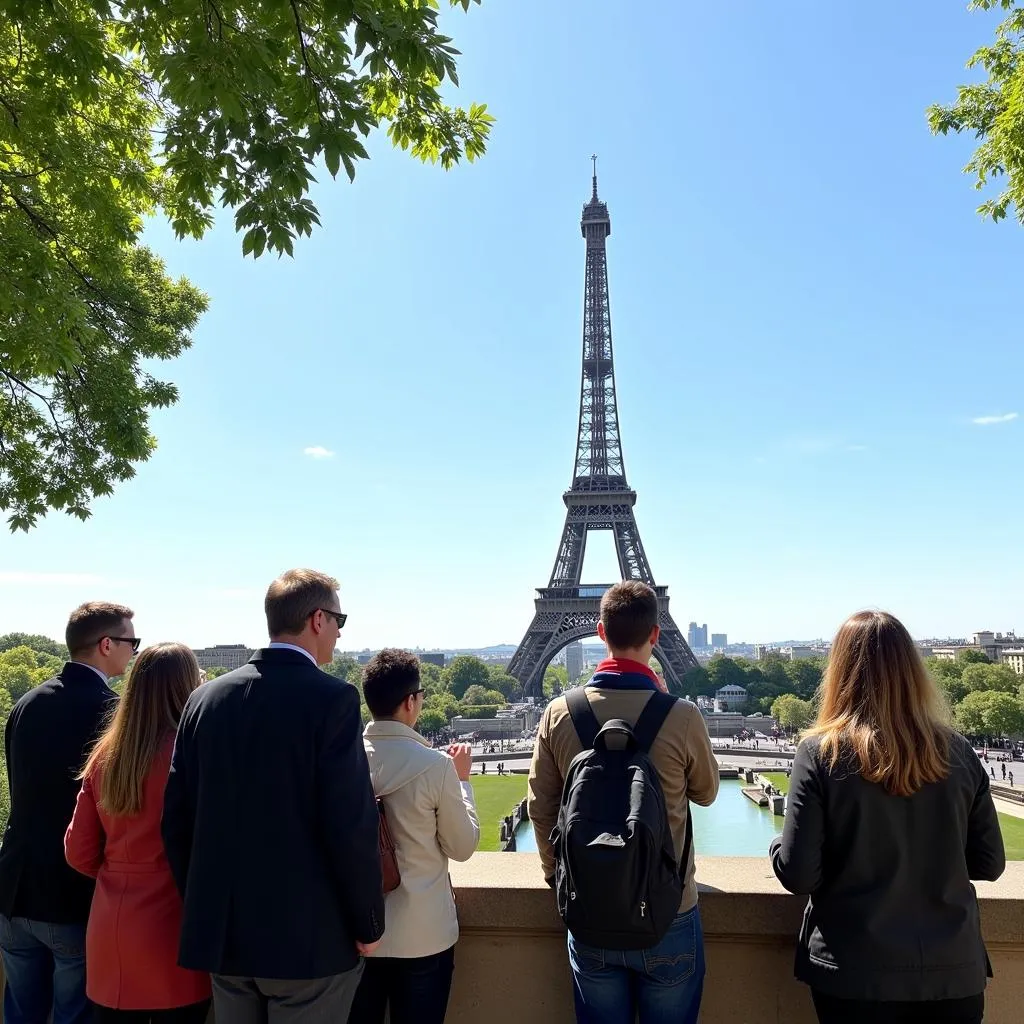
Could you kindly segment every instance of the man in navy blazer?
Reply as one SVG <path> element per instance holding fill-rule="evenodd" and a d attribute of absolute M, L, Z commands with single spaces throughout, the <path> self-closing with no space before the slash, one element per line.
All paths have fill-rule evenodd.
<path fill-rule="evenodd" d="M 81 605 L 70 615 L 65 636 L 71 659 L 57 676 L 24 694 L 11 711 L 4 734 L 11 801 L 10 816 L 0 849 L 0 947 L 5 971 L 4 1024 L 36 1024 L 52 1016 L 53 1024 L 88 1024 L 95 1012 L 86 997 L 85 932 L 95 882 L 71 869 L 65 861 L 64 836 L 73 814 L 81 783 L 78 776 L 116 698 L 107 680 L 124 672 L 140 642 L 134 633 L 131 608 L 98 600 Z"/>
<path fill-rule="evenodd" d="M 375 950 L 385 928 L 378 840 L 378 815 L 363 745 L 359 695 L 355 687 L 321 671 L 318 665 L 330 663 L 345 616 L 340 610 L 337 580 L 310 569 L 284 572 L 268 589 L 265 606 L 271 643 L 243 667 L 199 687 L 189 698 L 180 722 L 165 797 L 162 831 L 168 859 L 185 904 L 178 962 L 184 967 L 211 972 L 217 1024 L 252 1024 L 270 1019 L 305 1023 L 346 1021 L 363 966 L 361 955 Z"/>

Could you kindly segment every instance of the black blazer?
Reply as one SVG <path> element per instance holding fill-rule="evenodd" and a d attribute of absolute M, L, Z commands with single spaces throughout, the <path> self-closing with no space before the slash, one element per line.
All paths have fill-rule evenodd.
<path fill-rule="evenodd" d="M 794 761 L 783 834 L 772 842 L 770 852 L 776 876 L 790 892 L 810 895 L 798 943 L 795 976 L 824 993 L 843 998 L 910 1001 L 968 998 L 983 992 L 990 970 L 981 932 L 977 899 L 970 879 L 996 880 L 1005 868 L 1005 853 L 987 776 L 968 741 L 954 733 L 949 744 L 950 774 L 942 781 L 927 785 L 908 798 L 889 795 L 880 785 L 865 781 L 848 758 L 831 769 L 821 762 L 819 742 L 815 737 L 800 744 Z"/>
<path fill-rule="evenodd" d="M 199 687 L 189 698 L 179 726 L 165 798 L 162 828 L 167 857 L 185 903 L 179 961 L 183 967 L 227 975 L 284 979 L 313 979 L 345 972 L 359 963 L 354 941 L 373 942 L 384 933 L 384 908 L 378 841 L 378 815 L 363 744 L 359 697 L 356 688 L 319 670 L 305 655 L 284 648 L 259 650 L 247 665 Z"/>
<path fill-rule="evenodd" d="M 64 852 L 64 834 L 72 818 L 81 782 L 76 778 L 117 697 L 97 673 L 87 666 L 68 662 L 58 676 L 30 690 L 15 705 L 6 723 L 5 746 L 11 802 L 9 819 L 0 849 L 0 913 L 51 923 L 86 924 L 95 882 L 68 867 Z"/>

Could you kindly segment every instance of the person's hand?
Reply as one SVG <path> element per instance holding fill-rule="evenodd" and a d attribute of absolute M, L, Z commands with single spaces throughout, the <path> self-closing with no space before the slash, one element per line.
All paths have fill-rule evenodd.
<path fill-rule="evenodd" d="M 472 749 L 470 744 L 463 743 L 449 745 L 447 752 L 452 759 L 459 779 L 464 782 L 469 780 L 472 763 Z"/>
<path fill-rule="evenodd" d="M 377 950 L 381 943 L 381 939 L 370 943 L 355 942 L 355 945 L 358 953 L 362 956 L 368 956 Z"/>

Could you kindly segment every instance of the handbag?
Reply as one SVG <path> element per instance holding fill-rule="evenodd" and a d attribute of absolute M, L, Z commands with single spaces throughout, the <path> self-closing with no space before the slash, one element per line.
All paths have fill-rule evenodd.
<path fill-rule="evenodd" d="M 381 864 L 382 884 L 383 893 L 387 894 L 398 888 L 401 883 L 401 876 L 396 855 L 396 846 L 387 821 L 385 806 L 381 799 L 377 799 L 377 806 L 379 814 L 379 851 Z"/>

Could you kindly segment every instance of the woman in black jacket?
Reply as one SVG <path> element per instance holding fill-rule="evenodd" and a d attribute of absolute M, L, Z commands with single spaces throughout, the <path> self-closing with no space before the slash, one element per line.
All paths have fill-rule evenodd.
<path fill-rule="evenodd" d="M 1005 868 L 1005 853 L 987 776 L 970 744 L 948 725 L 948 712 L 905 627 L 888 613 L 865 611 L 850 617 L 835 637 L 821 690 L 818 720 L 796 750 L 783 835 L 772 842 L 770 854 L 777 877 L 790 892 L 810 895 L 798 941 L 795 976 L 810 985 L 821 1024 L 912 1022 L 939 1024 L 981 1024 L 986 980 L 991 971 L 981 934 L 978 905 L 971 879 L 996 880 Z"/>

